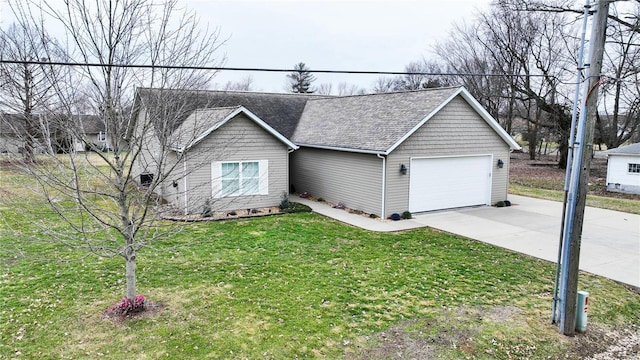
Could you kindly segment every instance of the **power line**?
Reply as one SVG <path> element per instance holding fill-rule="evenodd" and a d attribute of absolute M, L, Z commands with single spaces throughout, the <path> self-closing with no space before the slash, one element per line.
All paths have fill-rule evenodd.
<path fill-rule="evenodd" d="M 213 66 L 192 66 L 170 65 L 127 64 L 112 64 L 90 63 L 47 61 L 33 61 L 11 60 L 0 59 L 0 64 L 13 64 L 36 65 L 87 67 L 104 67 L 127 68 L 152 69 L 196 70 L 219 71 L 235 71 L 258 72 L 269 72 L 288 73 L 295 72 L 298 70 L 292 69 L 270 68 L 253 68 L 235 67 Z M 429 72 L 384 71 L 352 70 L 342 70 L 314 69 L 316 70 L 307 70 L 312 73 L 342 74 L 381 75 L 411 75 L 434 76 L 462 76 L 485 77 L 543 77 L 546 75 L 538 74 L 529 74 L 525 75 L 519 74 L 470 73 Z"/>

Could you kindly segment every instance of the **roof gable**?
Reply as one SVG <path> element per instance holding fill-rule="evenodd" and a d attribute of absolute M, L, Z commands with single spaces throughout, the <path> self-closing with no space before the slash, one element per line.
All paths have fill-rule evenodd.
<path fill-rule="evenodd" d="M 463 87 L 448 87 L 406 92 L 388 93 L 321 99 L 309 99 L 292 139 L 296 143 L 303 146 L 336 149 L 355 152 L 388 154 L 395 149 L 457 96 L 462 96 L 488 125 L 512 148 L 521 148 Z"/>
<path fill-rule="evenodd" d="M 171 135 L 174 145 L 171 149 L 178 152 L 187 151 L 228 122 L 238 117 L 238 115 L 243 114 L 257 125 L 291 148 L 298 149 L 296 145 L 250 111 L 242 106 L 229 107 L 202 109 L 196 109 L 175 129 Z"/>

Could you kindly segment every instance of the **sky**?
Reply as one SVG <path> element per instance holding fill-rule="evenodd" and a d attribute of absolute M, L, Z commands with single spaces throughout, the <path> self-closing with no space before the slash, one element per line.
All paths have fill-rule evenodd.
<path fill-rule="evenodd" d="M 292 69 L 296 63 L 303 62 L 312 69 L 383 71 L 404 71 L 404 66 L 411 62 L 432 57 L 432 48 L 435 42 L 445 40 L 453 23 L 472 22 L 476 13 L 489 7 L 490 0 L 285 0 L 179 0 L 179 4 L 196 11 L 203 25 L 219 29 L 221 38 L 225 41 L 218 54 L 226 57 L 225 66 L 232 67 Z M 250 75 L 253 79 L 253 91 L 286 92 L 286 73 L 270 73 L 221 71 L 214 80 L 215 85 L 222 86 L 229 81 L 237 82 Z M 346 82 L 369 90 L 379 75 L 316 74 L 315 86 L 330 82 L 335 92 L 339 82 Z M 0 25 L 5 26 L 10 22 L 7 0 L 0 0 Z"/>
<path fill-rule="evenodd" d="M 222 37 L 227 39 L 220 51 L 226 54 L 226 65 L 230 67 L 293 68 L 294 64 L 303 62 L 313 69 L 384 71 L 403 71 L 406 64 L 432 55 L 432 45 L 446 38 L 453 22 L 472 21 L 477 9 L 487 9 L 491 0 L 435 0 L 337 1 L 333 0 L 317 1 L 300 0 L 294 1 L 259 1 L 185 0 L 187 6 L 197 11 L 202 20 L 212 26 L 219 26 Z M 286 73 L 273 73 L 220 72 L 215 81 L 219 84 L 239 80 L 249 75 L 253 77 L 253 90 L 282 92 L 286 90 Z M 370 89 L 379 75 L 316 74 L 314 85 L 332 82 L 334 92 L 339 82 L 346 82 Z"/>

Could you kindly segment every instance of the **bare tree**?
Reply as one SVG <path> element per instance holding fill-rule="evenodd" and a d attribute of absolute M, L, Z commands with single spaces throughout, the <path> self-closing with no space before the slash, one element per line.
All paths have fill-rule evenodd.
<path fill-rule="evenodd" d="M 21 118 L 19 124 L 12 122 L 7 124 L 13 127 L 13 131 L 18 133 L 23 142 L 22 150 L 25 162 L 31 163 L 35 162 L 35 151 L 38 146 L 42 147 L 40 122 L 36 114 L 42 113 L 46 108 L 50 107 L 54 96 L 53 83 L 61 80 L 55 72 L 60 70 L 47 65 L 33 64 L 42 60 L 59 60 L 60 53 L 56 41 L 47 35 L 45 31 L 29 25 L 12 24 L 7 30 L 0 32 L 0 58 L 13 60 L 15 62 L 0 64 L 0 107 L 12 113 L 13 118 Z"/>
<path fill-rule="evenodd" d="M 434 52 L 439 55 L 446 65 L 447 72 L 457 74 L 466 74 L 453 77 L 450 81 L 462 84 L 507 131 L 511 133 L 513 120 L 515 116 L 515 95 L 513 85 L 516 78 L 512 76 L 501 76 L 499 75 L 517 74 L 516 62 L 506 54 L 500 61 L 494 57 L 490 49 L 477 39 L 482 30 L 481 22 L 477 22 L 473 24 L 455 24 L 449 34 L 449 40 L 437 43 L 434 48 Z"/>
<path fill-rule="evenodd" d="M 64 157 L 50 155 L 45 166 L 30 166 L 24 169 L 37 178 L 41 191 L 54 211 L 69 225 L 70 233 L 55 233 L 56 239 L 85 249 L 101 256 L 119 256 L 125 260 L 126 298 L 132 302 L 136 295 L 136 260 L 141 249 L 154 241 L 170 234 L 173 229 L 163 227 L 153 212 L 160 201 L 157 195 L 158 188 L 169 176 L 173 176 L 179 155 L 168 156 L 177 139 L 171 135 L 187 108 L 193 109 L 194 104 L 187 104 L 190 98 L 176 98 L 174 94 L 161 92 L 154 98 L 153 109 L 132 119 L 132 113 L 139 113 L 140 100 L 134 101 L 135 88 L 140 86 L 179 89 L 199 89 L 206 85 L 214 74 L 197 69 L 204 66 L 220 66 L 213 54 L 220 45 L 218 31 L 202 30 L 194 13 L 179 10 L 177 0 L 160 1 L 148 0 L 68 0 L 60 7 L 35 0 L 10 2 L 24 25 L 41 16 L 49 22 L 61 24 L 68 39 L 67 57 L 88 65 L 73 68 L 77 86 L 67 87 L 59 83 L 54 88 L 60 99 L 56 110 L 48 118 L 51 123 L 63 122 L 68 132 L 91 147 L 99 161 L 89 161 L 87 153 L 70 152 Z M 109 153 L 101 152 L 89 142 L 80 117 L 74 116 L 79 104 L 91 109 L 104 125 L 113 147 Z M 148 148 L 149 132 L 157 135 L 155 158 L 156 177 L 142 188 L 136 185 L 143 149 Z M 151 64 L 151 68 L 143 70 L 118 65 Z M 74 201 L 56 201 L 51 198 L 63 196 Z M 60 109 L 66 110 L 59 117 Z"/>
<path fill-rule="evenodd" d="M 521 114 L 528 122 L 529 153 L 531 158 L 535 157 L 537 144 L 541 139 L 538 132 L 542 127 L 552 129 L 560 148 L 560 157 L 559 166 L 563 169 L 566 165 L 571 118 L 570 112 L 571 106 L 570 100 L 571 88 L 562 84 L 570 84 L 572 59 L 567 55 L 569 49 L 576 47 L 565 34 L 569 32 L 571 23 L 563 14 L 545 13 L 512 13 L 504 2 L 498 2 L 494 7 L 493 12 L 482 17 L 484 28 L 485 45 L 491 48 L 492 58 L 499 63 L 506 56 L 510 59 L 505 64 L 514 64 L 509 70 L 518 71 L 518 77 L 511 84 L 519 102 L 529 108 L 528 102 L 534 103 L 535 111 Z"/>
<path fill-rule="evenodd" d="M 316 91 L 318 94 L 325 95 L 331 95 L 332 93 L 332 89 L 333 87 L 331 83 L 323 83 L 318 86 Z"/>
<path fill-rule="evenodd" d="M 360 95 L 366 93 L 366 90 L 358 87 L 358 86 L 354 84 L 350 84 L 346 82 L 340 82 L 338 85 L 338 96 Z"/>
<path fill-rule="evenodd" d="M 600 106 L 604 113 L 597 116 L 595 141 L 604 143 L 609 147 L 616 147 L 631 139 L 640 139 L 638 132 L 640 117 L 638 113 L 640 93 L 637 86 L 638 68 L 638 47 L 640 43 L 638 36 L 640 32 L 640 1 L 636 0 L 625 2 L 620 1 L 611 3 L 611 10 L 608 15 L 607 43 L 605 47 L 605 59 L 603 74 L 614 80 L 606 84 L 601 89 L 603 100 Z M 569 14 L 583 14 L 583 9 L 577 7 L 575 2 L 566 0 L 527 1 L 522 0 L 502 0 L 506 7 L 513 11 L 522 13 L 527 12 Z"/>
<path fill-rule="evenodd" d="M 375 81 L 372 87 L 372 91 L 375 93 L 379 93 L 392 92 L 394 87 L 394 79 L 390 77 L 380 77 L 375 80 Z"/>
<path fill-rule="evenodd" d="M 449 42 L 437 45 L 438 51 L 452 69 L 463 69 L 474 75 L 461 79 L 491 112 L 496 117 L 507 117 L 501 122 L 510 132 L 513 119 L 517 117 L 526 120 L 526 131 L 530 157 L 535 158 L 537 146 L 541 140 L 540 131 L 547 128 L 560 145 L 560 167 L 565 167 L 570 126 L 571 88 L 565 85 L 571 82 L 571 65 L 573 61 L 568 50 L 576 47 L 574 39 L 566 35 L 572 28 L 572 22 L 560 13 L 514 12 L 508 0 L 502 0 L 494 3 L 489 11 L 479 14 L 479 20 L 474 26 L 464 28 L 461 32 L 454 34 Z"/>
<path fill-rule="evenodd" d="M 247 76 L 235 82 L 229 81 L 222 87 L 223 90 L 232 91 L 252 91 L 253 89 L 253 77 L 250 75 Z"/>
<path fill-rule="evenodd" d="M 596 120 L 596 143 L 605 143 L 608 148 L 615 148 L 630 140 L 640 129 L 640 93 L 638 83 L 640 71 L 640 33 L 629 27 L 617 22 L 613 22 L 609 26 L 609 33 L 608 40 L 605 46 L 605 56 L 603 73 L 608 75 L 611 80 L 602 87 L 602 114 L 598 114 Z M 633 9 L 628 9 L 624 16 L 628 19 L 636 18 L 636 26 L 640 26 L 640 2 L 635 2 Z M 619 9 L 613 8 L 613 16 L 620 17 Z"/>
<path fill-rule="evenodd" d="M 405 71 L 407 74 L 395 78 L 394 83 L 394 90 L 396 91 L 415 90 L 447 86 L 451 83 L 445 76 L 441 75 L 443 72 L 440 65 L 435 62 L 424 60 L 420 61 L 414 61 L 405 66 Z"/>

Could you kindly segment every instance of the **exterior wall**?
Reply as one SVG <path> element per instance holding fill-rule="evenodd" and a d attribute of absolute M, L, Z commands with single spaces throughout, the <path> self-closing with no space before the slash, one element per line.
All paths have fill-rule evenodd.
<path fill-rule="evenodd" d="M 111 150 L 113 147 L 111 143 L 110 138 L 107 136 L 105 140 L 101 140 L 99 134 L 86 134 L 87 139 L 88 143 L 95 145 L 99 150 Z M 72 144 L 73 150 L 77 152 L 82 152 L 86 151 L 87 145 L 81 139 L 74 138 Z"/>
<path fill-rule="evenodd" d="M 212 211 L 221 211 L 274 206 L 279 205 L 283 192 L 288 192 L 289 183 L 288 152 L 288 147 L 242 114 L 237 116 L 187 151 L 186 158 L 187 168 L 186 175 L 183 179 L 187 187 L 187 201 L 186 208 L 189 213 L 199 213 L 203 210 L 206 200 L 210 201 Z M 257 161 L 268 160 L 268 195 L 253 195 L 222 197 L 214 197 L 212 193 L 212 182 L 220 179 L 212 179 L 212 162 L 223 161 Z"/>
<path fill-rule="evenodd" d="M 387 187 L 385 203 L 385 216 L 395 213 L 401 213 L 409 208 L 409 179 L 411 175 L 410 158 L 421 157 L 475 155 L 493 155 L 493 161 L 491 195 L 491 203 L 507 199 L 510 151 L 509 147 L 504 141 L 471 107 L 462 97 L 458 96 L 449 103 L 406 140 L 388 156 L 386 180 Z M 408 168 L 407 175 L 402 175 L 399 170 L 402 163 Z M 503 168 L 498 168 L 496 164 L 499 158 L 504 162 Z"/>
<path fill-rule="evenodd" d="M 330 202 L 336 203 L 341 202 L 350 208 L 374 214 L 381 215 L 382 177 L 382 160 L 375 155 L 308 148 L 301 148 L 291 154 L 291 182 L 298 193 L 308 192 L 315 197 L 321 197 Z"/>
<path fill-rule="evenodd" d="M 24 146 L 24 142 L 17 138 L 11 135 L 0 135 L 0 153 L 4 153 L 15 154 L 20 153 Z"/>
<path fill-rule="evenodd" d="M 152 174 L 156 177 L 158 177 L 159 168 L 158 164 L 161 163 L 162 152 L 160 147 L 160 143 L 153 130 L 148 128 L 149 126 L 146 112 L 142 108 L 138 113 L 134 138 L 131 149 L 133 153 L 139 152 L 133 163 L 132 170 L 133 179 L 140 182 L 140 174 Z M 156 192 L 162 196 L 159 186 Z"/>
<path fill-rule="evenodd" d="M 607 191 L 636 194 L 640 194 L 640 174 L 636 173 L 628 173 L 629 163 L 640 164 L 640 155 L 616 155 L 612 154 L 608 156 L 607 177 Z"/>
<path fill-rule="evenodd" d="M 165 200 L 174 205 L 181 210 L 185 210 L 185 197 L 187 186 L 186 179 L 184 175 L 184 158 L 174 152 L 170 152 L 165 155 L 164 166 L 165 172 L 156 192 L 158 194 Z"/>

